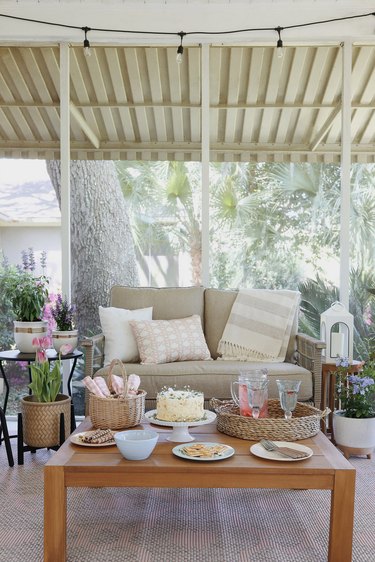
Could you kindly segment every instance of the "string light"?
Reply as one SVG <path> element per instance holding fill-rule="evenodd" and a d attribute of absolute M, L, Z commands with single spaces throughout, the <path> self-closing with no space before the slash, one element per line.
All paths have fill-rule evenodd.
<path fill-rule="evenodd" d="M 84 49 L 84 53 L 86 57 L 90 57 L 91 56 L 91 52 L 90 43 L 87 37 L 87 32 L 92 30 L 88 27 L 83 27 L 82 29 L 84 32 L 84 36 L 85 34 L 83 45 Z"/>
<path fill-rule="evenodd" d="M 186 33 L 182 31 L 177 34 L 180 36 L 180 44 L 177 49 L 176 63 L 181 64 L 183 59 L 183 48 L 182 41 L 183 43 L 183 38 L 186 34 Z"/>
<path fill-rule="evenodd" d="M 278 56 L 282 56 L 282 49 L 283 43 L 281 37 L 281 31 L 318 25 L 375 16 L 375 12 L 368 13 L 316 21 L 308 22 L 281 27 L 275 27 L 251 28 L 217 31 L 208 31 L 172 32 L 153 31 L 143 30 L 129 30 L 81 27 L 73 25 L 59 23 L 27 18 L 5 14 L 0 14 L 0 17 L 5 18 L 33 23 L 70 29 L 82 30 L 85 34 L 84 44 L 85 54 L 90 57 L 90 43 L 87 37 L 87 31 L 128 34 L 153 35 L 164 36 L 179 36 L 181 41 L 177 51 L 177 56 L 182 60 L 183 50 L 182 41 L 184 36 L 191 35 L 209 35 L 213 36 L 218 35 L 236 34 L 252 32 L 276 31 L 280 37 L 277 42 Z"/>
<path fill-rule="evenodd" d="M 281 31 L 284 29 L 280 27 L 276 27 L 275 30 L 278 34 L 278 38 L 276 47 L 277 49 L 277 56 L 280 60 L 283 56 L 283 42 L 281 38 Z"/>

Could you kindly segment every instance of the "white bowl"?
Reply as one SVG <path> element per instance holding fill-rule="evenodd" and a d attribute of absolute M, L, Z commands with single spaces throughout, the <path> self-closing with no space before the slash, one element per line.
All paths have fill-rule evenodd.
<path fill-rule="evenodd" d="M 127 431 L 117 432 L 114 437 L 116 444 L 124 458 L 128 460 L 144 460 L 150 456 L 158 440 L 158 433 L 153 430 L 125 430 Z"/>

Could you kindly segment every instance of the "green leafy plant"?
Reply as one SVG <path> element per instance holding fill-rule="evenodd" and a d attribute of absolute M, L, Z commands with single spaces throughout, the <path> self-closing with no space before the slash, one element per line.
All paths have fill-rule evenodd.
<path fill-rule="evenodd" d="M 41 320 L 43 316 L 43 309 L 48 297 L 48 286 L 49 280 L 44 274 L 40 275 L 35 275 L 35 262 L 33 249 L 32 248 L 22 253 L 23 266 L 14 266 L 4 263 L 0 275 L 0 283 L 5 297 L 11 305 L 15 319 L 19 321 L 27 321 L 31 322 Z M 41 260 L 42 266 L 45 267 L 45 255 L 43 252 Z"/>
<path fill-rule="evenodd" d="M 61 294 L 58 294 L 54 304 L 51 308 L 51 312 L 52 316 L 56 323 L 57 330 L 62 331 L 69 331 L 74 330 L 75 326 L 75 314 L 76 312 L 75 305 L 70 304 L 66 298 L 63 298 Z"/>
<path fill-rule="evenodd" d="M 343 411 L 343 416 L 351 418 L 370 418 L 375 417 L 375 355 L 373 352 L 368 360 L 363 366 L 361 371 L 357 373 L 350 373 L 350 365 L 347 358 L 337 358 L 336 364 L 337 368 L 336 373 L 336 396 L 339 405 L 339 409 Z"/>
<path fill-rule="evenodd" d="M 33 345 L 36 349 L 36 361 L 30 365 L 31 375 L 31 383 L 28 385 L 32 392 L 38 402 L 54 402 L 60 390 L 61 384 L 61 355 L 71 352 L 71 346 L 67 345 L 62 346 L 58 360 L 54 361 L 52 368 L 47 355 L 47 349 L 51 346 L 50 338 L 45 337 L 41 338 L 34 338 Z"/>

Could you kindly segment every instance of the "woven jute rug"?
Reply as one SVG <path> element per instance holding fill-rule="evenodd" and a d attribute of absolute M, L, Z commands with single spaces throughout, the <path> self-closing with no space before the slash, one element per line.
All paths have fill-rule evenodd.
<path fill-rule="evenodd" d="M 212 489 L 175 489 L 108 488 L 104 489 L 71 489 L 68 493 L 68 562 L 327 562 L 330 493 L 326 491 Z M 4 444 L 0 448 L 0 562 L 40 562 L 43 558 L 43 466 L 54 452 L 40 449 L 36 454 L 25 453 L 24 466 L 8 467 Z M 353 456 L 350 460 L 357 471 L 353 562 L 375 562 L 375 461 Z"/>

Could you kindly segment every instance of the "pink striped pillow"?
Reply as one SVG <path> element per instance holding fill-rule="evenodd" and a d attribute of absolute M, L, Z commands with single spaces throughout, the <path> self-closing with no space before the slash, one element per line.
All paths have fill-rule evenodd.
<path fill-rule="evenodd" d="M 179 361 L 208 360 L 212 359 L 205 340 L 199 315 L 194 315 L 183 319 L 165 320 L 130 320 L 129 323 L 133 331 L 138 347 L 140 358 L 142 364 L 151 363 L 158 364 Z"/>

